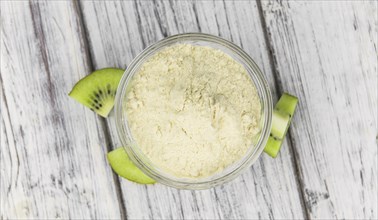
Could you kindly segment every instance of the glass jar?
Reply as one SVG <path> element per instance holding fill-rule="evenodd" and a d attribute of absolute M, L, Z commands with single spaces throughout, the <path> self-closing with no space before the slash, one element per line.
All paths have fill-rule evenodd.
<path fill-rule="evenodd" d="M 270 135 L 273 105 L 269 86 L 260 70 L 252 58 L 239 47 L 228 41 L 218 37 L 206 34 L 196 33 L 187 33 L 172 36 L 164 39 L 148 47 L 139 54 L 130 64 L 126 70 L 119 84 L 116 97 L 115 108 L 115 118 L 118 135 L 127 153 L 136 166 L 149 176 L 158 182 L 173 187 L 183 189 L 204 189 L 213 187 L 229 181 L 235 178 L 254 163 L 261 154 Z M 153 164 L 140 149 L 133 138 L 129 127 L 126 110 L 126 95 L 128 90 L 128 86 L 132 78 L 139 70 L 143 63 L 156 53 L 164 48 L 177 44 L 184 44 L 182 43 L 202 46 L 206 46 L 221 50 L 243 65 L 256 87 L 261 103 L 261 111 L 260 132 L 257 136 L 253 138 L 253 143 L 243 157 L 220 172 L 215 173 L 210 176 L 199 178 L 183 178 L 174 176 L 166 172 Z"/>

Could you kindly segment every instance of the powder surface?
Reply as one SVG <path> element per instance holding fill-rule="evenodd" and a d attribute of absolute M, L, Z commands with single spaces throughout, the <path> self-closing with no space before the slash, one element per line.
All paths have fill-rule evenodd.
<path fill-rule="evenodd" d="M 126 109 L 132 135 L 142 151 L 158 167 L 178 177 L 198 178 L 208 176 L 222 170 L 229 165 L 243 157 L 251 145 L 253 137 L 260 131 L 259 127 L 261 104 L 255 86 L 242 65 L 223 52 L 209 47 L 184 44 L 178 44 L 166 48 L 155 54 L 146 62 L 142 66 L 140 70 L 132 79 L 127 96 L 127 105 Z"/>

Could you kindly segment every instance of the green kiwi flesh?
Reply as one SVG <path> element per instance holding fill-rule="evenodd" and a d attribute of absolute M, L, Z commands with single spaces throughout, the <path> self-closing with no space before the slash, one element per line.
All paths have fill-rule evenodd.
<path fill-rule="evenodd" d="M 124 149 L 120 147 L 108 153 L 107 156 L 109 163 L 114 171 L 116 173 L 120 176 L 134 182 L 142 184 L 152 184 L 156 182 L 141 171 L 141 170 L 137 168 L 129 158 L 127 154 Z"/>
<path fill-rule="evenodd" d="M 298 102 L 298 98 L 289 94 L 284 93 L 279 100 L 276 105 L 273 111 L 272 126 L 270 136 L 266 145 L 263 151 L 274 158 L 278 155 L 280 149 L 284 138 L 286 134 Z"/>
<path fill-rule="evenodd" d="M 97 70 L 83 78 L 78 82 L 75 85 L 69 95 L 71 97 L 80 103 L 89 108 L 98 114 L 106 118 L 114 105 L 115 96 L 118 85 L 121 78 L 125 70 L 113 68 L 105 68 L 103 69 Z"/>

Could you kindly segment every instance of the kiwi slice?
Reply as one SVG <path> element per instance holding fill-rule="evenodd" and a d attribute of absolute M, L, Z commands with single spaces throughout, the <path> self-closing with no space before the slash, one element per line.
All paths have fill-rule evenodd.
<path fill-rule="evenodd" d="M 107 156 L 109 162 L 111 166 L 115 173 L 116 173 L 120 176 L 132 181 L 143 184 L 152 184 L 156 182 L 141 171 L 141 170 L 137 168 L 129 158 L 125 151 L 122 147 L 120 147 L 108 153 Z"/>
<path fill-rule="evenodd" d="M 264 150 L 267 154 L 274 158 L 276 157 L 281 147 L 284 138 L 286 134 L 298 102 L 298 99 L 290 94 L 284 93 L 279 100 L 276 105 L 273 111 L 272 124 L 271 132 Z"/>
<path fill-rule="evenodd" d="M 120 80 L 125 70 L 113 68 L 105 68 L 103 69 L 97 70 L 83 78 L 78 82 L 75 85 L 69 95 L 71 97 L 80 103 L 89 108 L 101 116 L 106 117 L 114 106 L 114 101 L 117 88 Z"/>

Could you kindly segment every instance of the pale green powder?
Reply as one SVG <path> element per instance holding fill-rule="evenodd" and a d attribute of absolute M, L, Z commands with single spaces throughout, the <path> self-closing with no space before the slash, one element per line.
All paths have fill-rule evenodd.
<path fill-rule="evenodd" d="M 207 176 L 221 170 L 241 158 L 252 144 L 252 137 L 258 133 L 261 107 L 258 95 L 252 82 L 243 66 L 221 51 L 208 47 L 179 44 L 167 48 L 152 56 L 142 67 L 132 80 L 127 97 L 127 111 L 130 124 L 130 128 L 134 138 L 142 150 L 151 160 L 157 166 L 178 177 L 188 177 L 195 178 Z"/>

